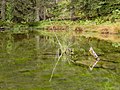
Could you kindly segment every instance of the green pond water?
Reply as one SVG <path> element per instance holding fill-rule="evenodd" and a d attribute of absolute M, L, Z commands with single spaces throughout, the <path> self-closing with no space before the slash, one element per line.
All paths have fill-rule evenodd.
<path fill-rule="evenodd" d="M 58 33 L 57 34 L 60 42 L 64 48 L 69 48 L 73 50 L 71 54 L 71 52 L 66 52 L 61 58 L 56 68 L 52 79 L 50 83 L 49 80 L 53 69 L 59 57 L 58 52 L 58 51 L 60 47 L 58 43 L 57 38 L 53 35 L 55 34 L 47 34 L 39 31 L 39 33 L 34 33 L 30 32 L 26 33 L 15 33 L 17 34 L 10 32 L 0 32 L 0 90 L 120 90 L 120 38 L 119 34 L 114 36 L 118 38 L 114 40 L 109 40 L 108 36 L 108 40 L 100 39 L 93 37 L 88 36 L 79 35 L 73 36 L 66 36 L 66 34 Z M 93 64 L 95 60 L 94 61 L 94 57 L 90 55 L 89 50 L 90 47 L 94 47 L 93 48 L 98 55 L 101 60 L 100 60 L 92 71 L 89 70 L 89 65 Z M 75 62 L 73 63 L 68 61 L 70 61 L 71 60 Z M 102 37 L 104 38 L 106 39 L 106 37 Z"/>

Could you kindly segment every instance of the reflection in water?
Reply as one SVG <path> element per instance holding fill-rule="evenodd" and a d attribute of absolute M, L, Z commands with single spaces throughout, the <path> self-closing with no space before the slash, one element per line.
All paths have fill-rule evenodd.
<path fill-rule="evenodd" d="M 104 33 L 90 32 L 83 32 L 80 34 L 75 34 L 77 35 L 81 36 L 80 35 L 87 37 L 94 37 L 99 39 L 108 40 L 109 40 L 113 42 L 120 42 L 120 34 L 116 34 L 108 33 Z"/>
<path fill-rule="evenodd" d="M 40 40 L 39 35 L 35 35 L 36 41 L 36 50 L 39 50 L 40 45 L 39 47 L 39 45 L 40 41 L 39 43 Z"/>
<path fill-rule="evenodd" d="M 40 45 L 40 39 L 39 35 L 35 35 L 36 45 L 35 43 L 36 47 L 35 45 L 36 49 L 35 48 L 36 52 L 36 56 L 37 66 L 39 66 L 40 61 L 41 63 L 39 55 Z"/>
<path fill-rule="evenodd" d="M 112 34 L 100 34 L 100 36 L 101 38 L 106 40 L 110 40 L 114 42 L 120 42 L 120 35 Z"/>
<path fill-rule="evenodd" d="M 28 34 L 21 33 L 23 34 L 19 33 L 21 34 L 12 34 L 12 38 L 13 36 L 15 43 L 17 41 L 21 41 L 21 40 L 29 38 L 28 35 Z"/>
<path fill-rule="evenodd" d="M 109 38 L 109 34 L 101 34 L 100 36 L 104 38 Z"/>
<path fill-rule="evenodd" d="M 99 40 L 96 38 L 90 38 L 90 42 L 96 52 L 100 58 L 101 60 L 96 66 L 94 70 L 91 73 L 86 66 L 91 64 L 90 63 L 95 59 L 91 57 L 88 52 L 89 47 L 88 42 L 88 38 L 87 38 L 83 36 L 77 36 L 77 37 L 69 35 L 65 38 L 66 33 L 63 35 L 59 35 L 58 37 L 60 41 L 65 48 L 67 48 L 56 69 L 55 70 L 54 75 L 51 82 L 48 81 L 50 77 L 51 73 L 52 70 L 56 62 L 55 58 L 56 54 L 56 52 L 59 48 L 59 46 L 55 36 L 50 36 L 52 37 L 46 35 L 26 34 L 3 34 L 4 33 L 0 34 L 0 85 L 0 89 L 3 90 L 9 90 L 7 89 L 14 90 L 84 90 L 103 90 L 108 89 L 119 90 L 120 76 L 119 77 L 120 71 L 120 57 L 119 59 L 120 53 L 120 47 L 113 47 L 110 41 L 110 43 L 103 40 Z M 63 59 L 72 60 L 74 60 L 75 64 L 75 65 L 71 63 L 70 64 L 66 63 Z M 115 39 L 119 39 L 120 37 L 118 36 L 113 38 Z M 9 46 L 12 48 L 11 49 L 5 48 Z M 9 52 L 5 49 L 8 49 L 10 54 L 7 53 Z M 110 36 L 106 37 L 110 39 Z"/>

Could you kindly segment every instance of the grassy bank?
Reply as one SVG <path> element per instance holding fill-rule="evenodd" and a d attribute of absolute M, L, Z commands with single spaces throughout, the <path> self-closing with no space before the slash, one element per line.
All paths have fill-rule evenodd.
<path fill-rule="evenodd" d="M 46 30 L 53 31 L 51 30 L 60 31 L 64 31 L 69 30 L 74 31 L 78 33 L 85 32 L 97 32 L 103 34 L 119 34 L 120 32 L 120 22 L 116 22 L 112 23 L 109 21 L 105 21 L 107 22 L 100 23 L 100 21 L 94 20 L 95 21 L 89 20 L 84 21 L 82 20 L 77 21 L 63 20 L 59 21 L 55 21 L 45 20 L 47 21 L 31 22 L 27 22 L 29 23 L 24 22 L 17 24 L 19 23 L 7 22 L 0 22 L 1 26 L 0 24 L 0 31 L 2 31 L 6 29 L 8 29 L 12 30 L 17 33 L 18 32 L 20 32 L 20 30 Z"/>
<path fill-rule="evenodd" d="M 96 32 L 105 33 L 120 33 L 120 22 L 111 23 L 110 21 L 102 23 L 100 23 L 96 21 L 87 21 L 89 20 L 84 21 L 80 20 L 82 21 L 74 21 L 66 20 L 68 21 L 62 20 L 64 21 L 43 21 L 31 23 L 22 24 L 21 26 L 22 28 L 25 24 L 25 28 L 26 26 L 29 27 L 36 28 L 45 29 L 52 30 L 50 29 L 55 30 L 65 30 L 69 29 L 70 30 L 74 30 L 79 32 L 83 31 L 87 32 L 88 31 Z"/>

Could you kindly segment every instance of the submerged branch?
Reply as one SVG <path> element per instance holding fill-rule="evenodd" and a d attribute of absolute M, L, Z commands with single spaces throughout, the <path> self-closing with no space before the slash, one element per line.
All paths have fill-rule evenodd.
<path fill-rule="evenodd" d="M 93 57 L 94 55 L 95 60 L 96 59 L 95 63 L 91 66 L 89 66 L 90 70 L 92 71 L 95 66 L 99 61 L 100 59 L 96 53 L 93 49 L 94 48 L 90 47 L 89 52 L 90 52 Z"/>
<path fill-rule="evenodd" d="M 51 78 L 50 76 L 49 82 L 51 82 L 53 75 L 57 66 L 59 61 L 60 61 L 60 59 L 62 56 L 62 54 L 61 54 L 58 59 L 52 71 Z"/>
<path fill-rule="evenodd" d="M 92 71 L 95 66 L 99 61 L 101 59 L 97 58 L 96 62 L 91 66 L 89 67 L 91 71 Z"/>
<path fill-rule="evenodd" d="M 60 45 L 60 48 L 62 48 L 62 46 L 55 32 L 54 33 L 59 45 Z"/>

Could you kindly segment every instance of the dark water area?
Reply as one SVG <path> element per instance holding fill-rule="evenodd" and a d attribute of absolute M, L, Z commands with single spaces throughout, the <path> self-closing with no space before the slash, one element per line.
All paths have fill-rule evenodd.
<path fill-rule="evenodd" d="M 118 41 L 111 40 L 102 38 L 93 37 L 81 35 L 73 36 L 70 34 L 65 34 L 59 33 L 58 38 L 64 49 L 69 48 L 73 50 L 72 52 L 73 53 L 69 52 L 64 53 L 59 62 L 56 68 L 52 79 L 50 83 L 49 80 L 53 69 L 59 57 L 60 52 L 58 53 L 60 46 L 58 43 L 57 39 L 54 34 L 46 33 L 38 31 L 40 32 L 38 33 L 18 33 L 4 32 L 0 32 L 0 90 L 120 90 L 120 42 Z M 94 47 L 93 48 L 98 55 L 100 59 L 100 60 L 91 72 L 89 69 L 89 66 L 94 63 L 95 60 L 93 56 L 90 55 L 89 50 L 90 47 Z M 120 36 L 114 36 L 117 37 L 119 41 L 119 37 Z M 71 60 L 75 62 L 74 63 L 70 62 Z"/>

